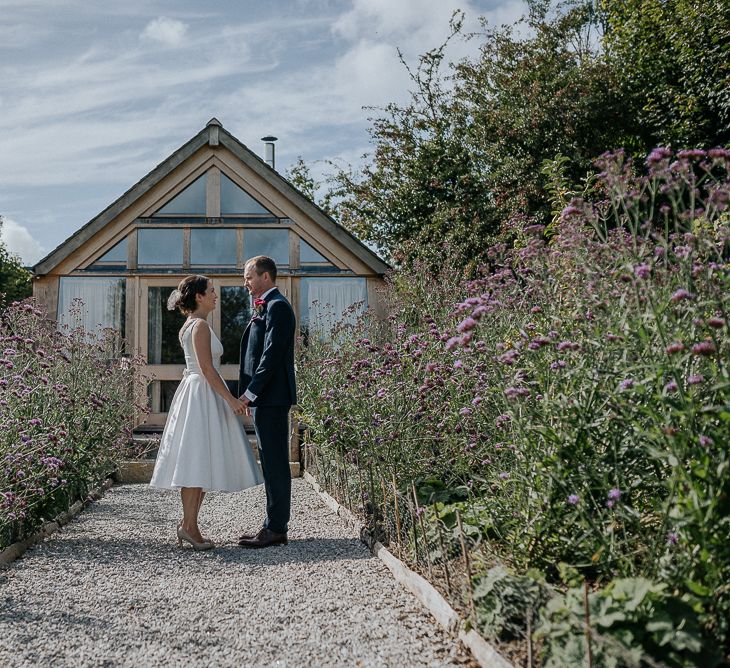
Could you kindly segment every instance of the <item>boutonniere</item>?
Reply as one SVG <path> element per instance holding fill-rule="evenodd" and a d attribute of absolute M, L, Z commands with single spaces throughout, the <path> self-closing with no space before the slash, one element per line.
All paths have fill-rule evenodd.
<path fill-rule="evenodd" d="M 254 301 L 254 312 L 257 317 L 262 317 L 265 312 L 266 308 L 266 302 L 264 299 L 256 298 Z"/>

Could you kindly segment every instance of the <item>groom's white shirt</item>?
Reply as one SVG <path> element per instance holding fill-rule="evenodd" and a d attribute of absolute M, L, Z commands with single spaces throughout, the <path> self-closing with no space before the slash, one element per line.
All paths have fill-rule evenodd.
<path fill-rule="evenodd" d="M 248 398 L 252 402 L 256 400 L 257 396 L 252 393 L 248 390 L 244 391 L 244 396 Z M 268 290 L 261 295 L 258 299 L 265 299 L 266 296 L 274 290 L 277 289 L 276 286 L 274 286 Z"/>

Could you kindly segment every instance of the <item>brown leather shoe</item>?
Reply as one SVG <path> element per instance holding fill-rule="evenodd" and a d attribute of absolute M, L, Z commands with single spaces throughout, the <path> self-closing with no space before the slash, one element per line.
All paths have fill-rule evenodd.
<path fill-rule="evenodd" d="M 238 538 L 239 542 L 241 540 L 251 540 L 257 537 L 258 536 L 258 532 L 256 533 L 245 533 L 241 534 Z"/>
<path fill-rule="evenodd" d="M 263 548 L 272 545 L 284 545 L 288 544 L 287 533 L 277 533 L 272 531 L 267 528 L 262 528 L 256 536 L 250 539 L 243 538 L 239 540 L 238 545 L 245 548 L 252 548 L 250 549 Z"/>

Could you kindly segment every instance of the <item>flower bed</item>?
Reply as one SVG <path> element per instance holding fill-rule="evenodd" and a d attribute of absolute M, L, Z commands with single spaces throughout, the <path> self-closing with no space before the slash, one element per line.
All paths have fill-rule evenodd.
<path fill-rule="evenodd" d="M 542 228 L 527 229 L 520 249 L 493 248 L 491 267 L 477 280 L 459 281 L 458 271 L 445 271 L 438 281 L 415 274 L 394 276 L 388 324 L 370 323 L 368 337 L 340 335 L 337 346 L 311 344 L 300 361 L 301 405 L 310 429 L 309 461 L 320 479 L 444 586 L 487 635 L 535 647 L 546 665 L 584 665 L 590 650 L 598 665 L 612 657 L 621 665 L 633 665 L 631 657 L 674 665 L 712 666 L 721 654 L 730 654 L 730 474 L 730 396 L 728 315 L 730 234 L 728 212 L 728 150 L 671 152 L 659 148 L 649 156 L 643 177 L 619 154 L 602 157 L 595 194 L 566 208 L 548 244 Z M 574 591 L 583 592 L 577 614 Z"/>
<path fill-rule="evenodd" d="M 113 331 L 96 342 L 89 342 L 80 330 L 65 334 L 57 331 L 55 323 L 44 319 L 44 313 L 29 300 L 8 306 L 0 315 L 0 459 L 0 549 L 31 534 L 45 522 L 66 509 L 113 470 L 118 454 L 128 442 L 137 412 L 134 399 L 135 361 L 120 356 Z"/>

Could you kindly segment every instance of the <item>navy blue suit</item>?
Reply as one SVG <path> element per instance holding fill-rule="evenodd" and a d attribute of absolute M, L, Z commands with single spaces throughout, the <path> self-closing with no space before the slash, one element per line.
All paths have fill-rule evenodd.
<path fill-rule="evenodd" d="M 254 309 L 254 315 L 245 330 L 241 340 L 239 375 L 239 397 L 247 390 L 257 398 L 250 404 L 256 433 L 267 498 L 267 517 L 264 525 L 276 533 L 286 533 L 290 516 L 291 500 L 291 477 L 289 465 L 289 437 L 288 416 L 291 405 L 297 404 L 294 368 L 294 346 L 296 323 L 294 312 L 289 301 L 275 288 L 265 298 L 265 308 L 259 316 Z"/>

